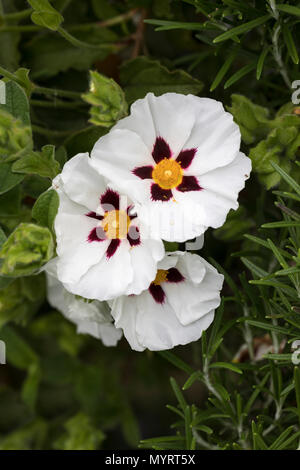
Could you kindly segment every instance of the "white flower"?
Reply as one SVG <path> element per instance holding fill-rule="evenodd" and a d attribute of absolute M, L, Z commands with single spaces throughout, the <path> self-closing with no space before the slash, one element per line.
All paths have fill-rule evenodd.
<path fill-rule="evenodd" d="M 145 98 L 137 101 L 131 106 L 131 114 L 117 123 L 108 134 L 98 140 L 92 152 L 92 165 L 113 182 L 121 191 L 125 191 L 137 205 L 139 217 L 144 221 L 151 224 L 155 233 L 165 240 L 174 241 L 184 241 L 200 235 L 209 227 L 217 228 L 224 224 L 228 211 L 238 207 L 237 198 L 251 170 L 251 160 L 240 152 L 240 132 L 231 115 L 225 111 L 221 103 L 211 99 L 173 93 L 167 93 L 157 98 L 150 92 Z"/>
<path fill-rule="evenodd" d="M 106 302 L 101 302 L 96 300 L 92 301 L 88 301 L 72 294 L 67 291 L 56 277 L 57 258 L 48 263 L 46 270 L 47 282 L 47 296 L 49 304 L 58 310 L 69 320 L 77 325 L 77 332 L 89 334 L 98 339 L 101 339 L 105 346 L 115 346 L 122 335 L 122 330 L 118 329 L 114 326 L 113 319 L 110 314 L 110 310 Z"/>
<path fill-rule="evenodd" d="M 53 187 L 57 190 L 60 200 L 58 212 L 55 221 L 55 230 L 57 241 L 57 277 L 68 291 L 88 299 L 107 300 L 125 294 L 138 294 L 147 287 L 154 278 L 157 268 L 157 263 L 164 255 L 163 241 L 146 238 L 145 229 L 134 212 L 131 202 L 109 187 L 105 179 L 91 166 L 88 154 L 78 154 L 66 163 L 61 174 L 57 176 L 53 182 Z"/>
<path fill-rule="evenodd" d="M 163 350 L 170 349 L 179 344 L 184 345 L 200 338 L 203 331 L 207 329 L 214 317 L 214 309 L 220 305 L 220 292 L 223 282 L 223 276 L 217 272 L 215 268 L 198 255 L 180 252 L 168 253 L 163 260 L 159 263 L 156 277 L 147 290 L 136 296 L 123 296 L 113 301 L 112 306 L 112 314 L 117 328 L 121 328 L 132 349 L 142 351 L 147 348 L 151 350 Z"/>

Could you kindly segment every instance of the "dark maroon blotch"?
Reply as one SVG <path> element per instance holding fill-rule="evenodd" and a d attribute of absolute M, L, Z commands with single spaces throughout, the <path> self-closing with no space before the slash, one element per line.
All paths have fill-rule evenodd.
<path fill-rule="evenodd" d="M 184 276 L 175 268 L 170 268 L 169 270 L 168 268 L 167 281 L 167 282 L 176 283 L 177 283 L 181 282 L 185 280 Z"/>
<path fill-rule="evenodd" d="M 138 177 L 142 179 L 152 179 L 152 175 L 153 167 L 151 166 L 143 166 L 141 167 L 136 167 L 132 172 Z"/>
<path fill-rule="evenodd" d="M 149 288 L 149 291 L 156 303 L 163 304 L 165 300 L 165 293 L 161 286 L 160 285 L 156 285 L 153 283 L 152 283 Z"/>
<path fill-rule="evenodd" d="M 157 137 L 152 151 L 152 156 L 155 162 L 158 163 L 163 159 L 165 158 L 170 159 L 172 154 L 170 147 L 166 141 L 161 137 Z"/>
<path fill-rule="evenodd" d="M 183 176 L 183 178 L 181 184 L 176 188 L 177 190 L 182 192 L 195 191 L 199 191 L 202 189 L 197 180 L 196 177 L 192 176 Z"/>
<path fill-rule="evenodd" d="M 121 242 L 121 240 L 119 239 L 112 239 L 108 247 L 106 252 L 106 256 L 108 259 L 112 257 L 115 253 L 119 246 Z"/>
<path fill-rule="evenodd" d="M 118 210 L 119 210 L 120 199 L 119 194 L 111 189 L 107 189 L 107 191 L 101 196 L 100 201 L 102 206 L 105 211 Z"/>
<path fill-rule="evenodd" d="M 99 220 L 101 220 L 99 221 L 103 220 L 103 216 L 101 215 L 95 214 L 97 213 L 90 211 L 92 212 L 90 212 L 86 214 L 84 214 L 88 217 Z"/>
<path fill-rule="evenodd" d="M 152 200 L 155 201 L 167 201 L 172 198 L 172 191 L 170 190 L 165 189 L 161 188 L 158 184 L 152 184 L 151 188 L 151 192 Z"/>
<path fill-rule="evenodd" d="M 196 148 L 191 148 L 193 149 L 188 149 L 181 151 L 176 160 L 179 164 L 180 164 L 181 168 L 185 169 L 189 167 L 189 166 L 192 162 L 197 150 Z"/>

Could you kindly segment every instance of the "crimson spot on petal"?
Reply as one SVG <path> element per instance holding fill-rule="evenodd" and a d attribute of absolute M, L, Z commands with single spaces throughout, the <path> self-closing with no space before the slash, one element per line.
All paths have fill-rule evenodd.
<path fill-rule="evenodd" d="M 88 239 L 87 239 L 89 243 L 96 241 L 98 242 L 106 240 L 106 236 L 104 230 L 101 228 L 103 227 L 96 227 L 92 229 L 88 236 Z"/>
<path fill-rule="evenodd" d="M 106 254 L 106 255 L 108 259 L 112 257 L 115 253 L 119 246 L 121 242 L 121 240 L 119 239 L 112 239 L 107 249 Z"/>
<path fill-rule="evenodd" d="M 157 137 L 152 151 L 152 156 L 156 163 L 159 163 L 162 159 L 167 158 L 167 159 L 171 158 L 172 153 L 170 148 L 167 142 L 161 137 Z"/>
<path fill-rule="evenodd" d="M 153 167 L 151 166 L 144 166 L 140 167 L 137 167 L 133 170 L 132 171 L 136 176 L 142 179 L 152 179 L 152 175 Z"/>
<path fill-rule="evenodd" d="M 136 246 L 140 244 L 141 243 L 139 231 L 138 227 L 134 226 L 130 226 L 129 229 L 127 236 L 127 238 L 131 246 Z"/>
<path fill-rule="evenodd" d="M 165 300 L 165 293 L 161 286 L 160 285 L 156 285 L 152 283 L 149 287 L 149 291 L 156 303 L 163 304 Z"/>
<path fill-rule="evenodd" d="M 119 194 L 111 189 L 107 189 L 107 191 L 101 196 L 100 201 L 102 206 L 105 211 L 119 210 L 119 203 L 120 201 Z"/>
<path fill-rule="evenodd" d="M 197 150 L 196 148 L 191 148 L 193 149 L 188 149 L 181 151 L 176 160 L 180 165 L 182 169 L 185 169 L 189 167 L 189 166 L 192 162 Z"/>
<path fill-rule="evenodd" d="M 184 276 L 175 268 L 170 268 L 169 270 L 168 268 L 167 281 L 167 282 L 176 283 L 177 283 L 181 282 L 185 280 Z"/>
<path fill-rule="evenodd" d="M 101 220 L 103 219 L 103 216 L 101 215 L 99 215 L 94 212 L 90 212 L 84 215 L 86 215 L 86 216 L 94 219 Z"/>
<path fill-rule="evenodd" d="M 157 184 L 152 184 L 151 188 L 151 192 L 152 200 L 155 201 L 167 201 L 172 198 L 172 191 L 168 189 L 164 189 L 162 188 Z"/>
<path fill-rule="evenodd" d="M 199 191 L 203 188 L 198 184 L 196 177 L 192 176 L 183 176 L 183 178 L 181 184 L 176 188 L 177 190 L 182 192 L 195 191 Z"/>

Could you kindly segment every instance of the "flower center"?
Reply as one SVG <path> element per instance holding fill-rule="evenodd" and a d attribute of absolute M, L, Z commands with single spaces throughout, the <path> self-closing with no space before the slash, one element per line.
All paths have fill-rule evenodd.
<path fill-rule="evenodd" d="M 182 182 L 183 174 L 182 169 L 178 162 L 174 160 L 165 158 L 159 162 L 154 168 L 152 172 L 152 178 L 161 188 L 166 189 L 171 189 L 177 187 Z"/>
<path fill-rule="evenodd" d="M 107 238 L 112 239 L 121 239 L 126 238 L 128 231 L 130 223 L 131 221 L 126 211 L 120 210 L 111 210 L 113 211 L 106 212 L 104 217 L 101 223 L 103 229 L 106 233 Z"/>
<path fill-rule="evenodd" d="M 152 283 L 156 285 L 160 285 L 167 280 L 168 270 L 164 270 L 158 269 L 156 276 L 156 277 Z"/>

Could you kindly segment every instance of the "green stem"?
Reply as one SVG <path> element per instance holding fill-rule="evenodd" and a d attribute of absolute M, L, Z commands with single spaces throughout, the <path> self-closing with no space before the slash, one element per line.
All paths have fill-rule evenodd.
<path fill-rule="evenodd" d="M 86 106 L 85 103 L 81 102 L 68 102 L 56 100 L 54 101 L 48 101 L 32 99 L 31 98 L 30 103 L 34 106 L 36 107 L 53 108 L 76 109 L 78 109 L 78 107 Z M 86 112 L 82 110 L 81 110 L 81 112 Z"/>
<path fill-rule="evenodd" d="M 57 31 L 63 37 L 75 47 L 92 49 L 97 50 L 114 49 L 118 50 L 117 49 L 116 45 L 108 43 L 104 44 L 99 44 L 99 45 L 87 43 L 80 40 L 79 40 L 70 34 L 63 28 L 60 26 Z"/>
<path fill-rule="evenodd" d="M 121 23 L 131 18 L 137 13 L 138 9 L 133 9 L 128 12 L 117 16 L 98 23 L 98 26 L 105 27 L 113 26 L 117 24 Z"/>
<path fill-rule="evenodd" d="M 0 75 L 1 75 L 6 78 L 7 78 L 16 82 L 22 86 L 23 84 L 24 83 L 15 76 L 15 75 L 4 68 L 0 66 Z"/>
<path fill-rule="evenodd" d="M 38 134 L 44 135 L 50 137 L 57 138 L 61 138 L 66 137 L 73 133 L 75 131 L 71 130 L 65 131 L 60 131 L 48 129 L 33 124 L 32 127 L 33 132 L 40 133 Z"/>
<path fill-rule="evenodd" d="M 44 28 L 34 25 L 12 25 L 6 26 L 7 25 L 0 27 L 0 32 L 35 32 L 39 31 Z"/>
<path fill-rule="evenodd" d="M 26 18 L 31 14 L 33 10 L 30 8 L 29 8 L 22 11 L 10 13 L 5 14 L 2 16 L 1 14 L 1 19 L 6 20 L 20 20 Z"/>
<path fill-rule="evenodd" d="M 81 93 L 79 92 L 70 91 L 51 88 L 42 87 L 35 85 L 33 91 L 33 93 L 37 94 L 41 94 L 58 96 L 70 98 L 80 99 L 81 97 Z M 0 68 L 0 72 L 1 74 L 1 70 Z"/>

